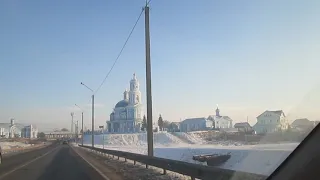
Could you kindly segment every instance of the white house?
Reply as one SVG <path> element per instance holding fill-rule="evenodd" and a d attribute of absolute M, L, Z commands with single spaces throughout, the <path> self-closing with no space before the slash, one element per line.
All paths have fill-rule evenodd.
<path fill-rule="evenodd" d="M 269 111 L 267 110 L 257 117 L 257 122 L 253 127 L 257 134 L 261 134 L 268 133 L 283 131 L 288 129 L 289 128 L 289 124 L 283 111 L 281 110 L 273 111 Z"/>
<path fill-rule="evenodd" d="M 303 119 L 297 119 L 291 123 L 291 126 L 294 130 L 307 132 L 311 131 L 319 122 L 317 121 L 311 121 L 306 118 L 301 118 Z"/>
<path fill-rule="evenodd" d="M 203 117 L 204 118 L 195 118 L 185 119 L 184 121 L 180 122 L 180 130 L 181 132 L 198 131 L 210 129 L 213 127 L 213 122 L 211 120 L 207 120 L 207 119 Z"/>
<path fill-rule="evenodd" d="M 238 132 L 251 133 L 252 133 L 253 129 L 249 123 L 247 122 L 239 122 L 241 123 L 237 123 L 234 125 L 235 126 L 233 127 L 238 129 Z"/>
<path fill-rule="evenodd" d="M 224 129 L 233 128 L 232 122 L 234 121 L 228 116 L 222 116 L 220 115 L 220 111 L 218 107 L 217 107 L 216 111 L 216 115 L 211 115 L 206 119 L 213 121 L 214 123 L 214 127 L 218 129 Z"/>

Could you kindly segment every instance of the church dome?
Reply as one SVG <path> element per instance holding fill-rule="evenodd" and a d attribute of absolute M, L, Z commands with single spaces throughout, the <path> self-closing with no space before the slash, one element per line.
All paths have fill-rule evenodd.
<path fill-rule="evenodd" d="M 115 108 L 127 107 L 129 104 L 130 103 L 126 100 L 122 100 L 118 102 L 115 106 Z"/>

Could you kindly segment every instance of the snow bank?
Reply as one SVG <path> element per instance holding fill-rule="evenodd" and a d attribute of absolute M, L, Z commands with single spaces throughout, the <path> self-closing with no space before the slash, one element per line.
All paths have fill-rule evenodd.
<path fill-rule="evenodd" d="M 199 138 L 195 136 L 193 135 L 195 134 L 191 134 L 183 132 L 173 132 L 173 135 L 176 135 L 177 137 L 182 139 L 192 144 L 203 144 L 206 142 L 200 138 Z"/>
<path fill-rule="evenodd" d="M 208 142 L 199 137 L 199 134 L 192 133 L 178 132 L 171 133 L 167 132 L 154 132 L 154 146 L 161 147 L 166 146 L 164 147 L 173 146 L 188 146 L 196 144 L 202 145 L 205 144 L 210 144 L 226 146 L 239 146 L 244 144 L 242 143 L 229 140 L 227 141 L 221 141 L 215 140 Z M 133 134 L 104 134 L 104 144 L 108 146 L 147 146 L 147 133 L 137 133 Z M 95 135 L 95 144 L 102 145 L 103 143 L 103 135 Z M 84 142 L 90 144 L 91 142 L 91 135 L 85 135 L 84 138 Z"/>
<path fill-rule="evenodd" d="M 140 147 L 143 146 L 147 146 L 147 134 L 145 133 L 136 133 L 134 134 L 105 134 L 104 137 L 104 144 L 107 146 L 136 146 Z M 173 146 L 185 144 L 182 140 L 175 136 L 167 132 L 157 132 L 155 133 L 154 134 L 154 145 L 157 146 Z M 95 144 L 103 145 L 103 136 L 101 135 L 96 135 L 95 138 Z M 92 136 L 88 135 L 84 137 L 84 142 L 90 145 L 91 141 L 91 137 Z"/>
<path fill-rule="evenodd" d="M 31 146 L 31 144 L 27 144 L 20 142 L 0 142 L 0 145 L 3 150 L 8 150 L 14 148 L 22 147 L 26 147 Z"/>

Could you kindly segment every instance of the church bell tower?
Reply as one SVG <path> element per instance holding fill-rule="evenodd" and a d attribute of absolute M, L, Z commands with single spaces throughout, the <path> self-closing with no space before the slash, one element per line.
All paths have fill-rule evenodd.
<path fill-rule="evenodd" d="M 216 111 L 216 116 L 219 117 L 220 117 L 220 111 L 218 107 L 218 104 L 217 107 L 215 111 Z"/>
<path fill-rule="evenodd" d="M 130 82 L 130 86 L 129 99 L 129 103 L 132 105 L 141 104 L 141 93 L 139 89 L 139 82 L 136 77 L 136 75 L 134 72 L 133 77 Z"/>

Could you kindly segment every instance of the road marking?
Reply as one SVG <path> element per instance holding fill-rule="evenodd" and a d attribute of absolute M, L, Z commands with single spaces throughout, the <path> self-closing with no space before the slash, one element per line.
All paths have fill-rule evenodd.
<path fill-rule="evenodd" d="M 85 161 L 95 170 L 106 180 L 111 180 L 105 175 L 103 174 L 105 173 L 103 173 L 96 167 L 91 163 L 79 154 L 74 148 L 73 146 L 72 148 L 72 144 L 70 147 L 75 151 L 73 152 L 77 152 L 75 153 L 77 154 Z"/>
<path fill-rule="evenodd" d="M 46 153 L 34 159 L 33 159 L 30 161 L 22 165 L 17 167 L 12 170 L 7 172 L 4 174 L 0 176 L 0 179 L 2 179 L 6 176 L 20 169 L 21 168 L 22 168 L 32 163 L 33 162 L 34 162 L 39 159 L 51 153 L 57 149 L 58 147 L 59 149 L 59 146 Z"/>

